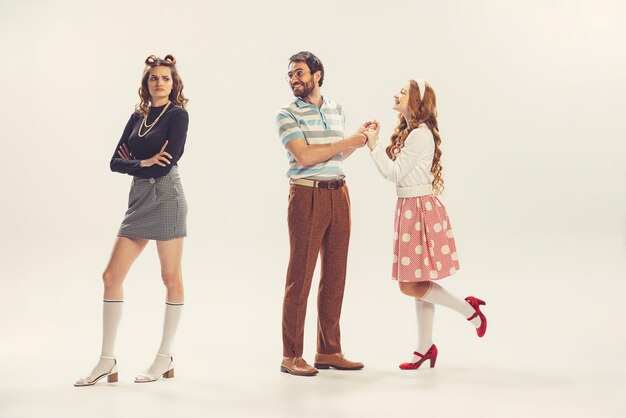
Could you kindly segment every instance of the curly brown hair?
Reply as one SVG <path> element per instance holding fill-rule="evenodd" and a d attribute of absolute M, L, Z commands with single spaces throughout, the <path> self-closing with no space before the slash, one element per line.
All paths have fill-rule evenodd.
<path fill-rule="evenodd" d="M 390 139 L 390 144 L 386 149 L 386 153 L 391 160 L 395 160 L 403 147 L 407 137 L 412 130 L 418 127 L 421 123 L 425 123 L 433 135 L 435 146 L 435 150 L 431 170 L 434 177 L 432 184 L 435 194 L 442 194 L 444 187 L 444 181 L 442 177 L 442 167 L 440 161 L 442 152 L 440 147 L 441 139 L 438 128 L 436 104 L 436 96 L 432 87 L 429 83 L 425 83 L 424 99 L 420 101 L 420 91 L 416 80 L 410 80 L 408 107 L 410 114 L 410 119 L 408 123 L 402 114 L 399 114 L 399 121 Z"/>
<path fill-rule="evenodd" d="M 173 82 L 173 86 L 169 96 L 169 100 L 176 105 L 185 108 L 188 100 L 183 93 L 184 86 L 181 78 L 176 68 L 176 60 L 172 55 L 168 54 L 164 58 L 160 58 L 153 55 L 148 56 L 145 61 L 146 66 L 142 75 L 140 87 L 138 91 L 140 98 L 140 102 L 136 105 L 135 110 L 137 114 L 144 115 L 148 113 L 150 105 L 150 97 L 148 85 L 148 80 L 152 67 L 162 66 L 170 68 Z"/>

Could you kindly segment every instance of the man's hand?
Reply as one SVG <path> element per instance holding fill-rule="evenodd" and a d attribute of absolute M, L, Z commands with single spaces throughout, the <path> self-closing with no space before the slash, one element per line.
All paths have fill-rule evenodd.
<path fill-rule="evenodd" d="M 370 127 L 370 125 L 374 124 L 376 122 L 373 120 L 371 121 L 367 121 L 362 124 L 358 129 L 357 131 L 358 133 L 362 133 Z"/>
<path fill-rule="evenodd" d="M 366 143 L 368 138 L 367 138 L 366 134 L 361 132 L 361 133 L 358 132 L 346 138 L 345 139 L 350 147 L 353 148 L 359 148 L 363 147 Z"/>
<path fill-rule="evenodd" d="M 380 128 L 380 124 L 376 121 L 372 121 L 367 127 L 367 128 L 363 133 L 367 136 L 368 140 L 367 143 L 370 150 L 375 149 L 377 145 Z"/>

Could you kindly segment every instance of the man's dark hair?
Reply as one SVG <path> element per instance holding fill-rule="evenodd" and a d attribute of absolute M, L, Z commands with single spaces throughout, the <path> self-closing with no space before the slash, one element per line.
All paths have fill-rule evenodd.
<path fill-rule="evenodd" d="M 324 77 L 324 68 L 322 63 L 317 56 L 312 53 L 308 51 L 301 51 L 291 56 L 289 60 L 290 64 L 294 62 L 305 62 L 313 75 L 316 71 L 321 71 L 321 76 L 319 80 L 319 86 L 321 87 L 323 83 Z"/>

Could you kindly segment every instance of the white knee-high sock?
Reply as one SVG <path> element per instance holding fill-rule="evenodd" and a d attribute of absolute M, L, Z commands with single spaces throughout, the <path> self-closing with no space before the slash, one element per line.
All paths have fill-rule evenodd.
<path fill-rule="evenodd" d="M 424 355 L 433 344 L 433 322 L 435 310 L 435 304 L 422 300 L 416 298 L 415 300 L 417 317 L 418 331 L 418 346 L 416 351 Z"/>
<path fill-rule="evenodd" d="M 103 334 L 102 341 L 101 356 L 106 357 L 114 357 L 116 337 L 123 310 L 123 300 L 103 300 Z"/>
<path fill-rule="evenodd" d="M 137 377 L 136 380 L 153 380 L 173 367 L 171 359 L 171 347 L 177 328 L 184 304 L 182 303 L 174 303 L 166 302 L 162 340 L 158 352 L 152 364 L 147 371 Z"/>
<path fill-rule="evenodd" d="M 158 353 L 167 355 L 171 354 L 171 347 L 177 328 L 184 304 L 182 303 L 174 303 L 166 302 L 163 330 L 163 334 L 161 344 Z"/>
<path fill-rule="evenodd" d="M 103 302 L 103 332 L 101 353 L 101 357 L 96 365 L 88 376 L 78 380 L 77 384 L 84 384 L 87 382 L 92 382 L 97 378 L 103 375 L 111 372 L 116 363 L 113 358 L 114 354 L 115 342 L 119 324 L 121 319 L 123 308 L 123 301 L 119 300 L 105 300 Z"/>
<path fill-rule="evenodd" d="M 458 312 L 466 318 L 472 316 L 475 312 L 471 305 L 466 301 L 458 298 L 446 290 L 438 284 L 431 281 L 429 290 L 426 293 L 421 299 L 431 303 L 442 305 L 454 310 Z M 478 316 L 471 321 L 470 322 L 476 327 L 480 326 L 481 320 Z"/>

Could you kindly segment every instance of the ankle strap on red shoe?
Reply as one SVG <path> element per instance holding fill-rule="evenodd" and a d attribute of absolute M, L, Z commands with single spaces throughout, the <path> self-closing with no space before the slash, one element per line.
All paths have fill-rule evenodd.
<path fill-rule="evenodd" d="M 478 311 L 476 310 L 474 314 L 468 318 L 466 319 L 469 321 L 470 321 L 478 316 Z"/>

